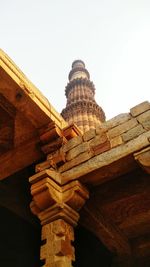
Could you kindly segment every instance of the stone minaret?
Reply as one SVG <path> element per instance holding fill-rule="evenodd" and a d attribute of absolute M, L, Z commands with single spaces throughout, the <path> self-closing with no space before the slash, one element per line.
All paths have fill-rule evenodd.
<path fill-rule="evenodd" d="M 79 60 L 75 60 L 72 64 L 72 69 L 69 74 L 69 83 L 67 84 L 65 92 L 67 100 L 66 109 L 65 107 L 62 111 L 62 115 L 63 117 L 69 124 L 74 123 L 84 132 L 89 130 L 90 129 L 100 125 L 101 123 L 105 121 L 105 116 L 104 112 L 101 107 L 97 104 L 94 98 L 95 90 L 94 84 L 90 81 L 90 77 L 89 73 L 85 67 L 85 65 L 83 61 Z"/>

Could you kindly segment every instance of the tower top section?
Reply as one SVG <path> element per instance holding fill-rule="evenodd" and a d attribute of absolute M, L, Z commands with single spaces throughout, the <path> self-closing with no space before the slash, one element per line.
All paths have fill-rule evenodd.
<path fill-rule="evenodd" d="M 90 78 L 90 77 L 89 73 L 85 67 L 85 63 L 81 60 L 75 60 L 72 64 L 72 68 L 70 72 L 68 77 L 69 79 L 69 81 L 71 81 L 75 79 L 81 78 L 85 78 L 89 80 Z"/>
<path fill-rule="evenodd" d="M 94 85 L 92 81 L 90 81 L 90 76 L 88 71 L 85 67 L 85 63 L 81 60 L 75 60 L 72 64 L 72 68 L 69 74 L 69 82 L 66 87 L 65 92 L 67 100 L 66 107 L 63 109 L 61 114 L 66 121 L 70 124 L 75 123 L 80 129 L 83 132 L 87 131 L 92 128 L 95 128 L 105 121 L 105 114 L 103 110 L 96 102 L 94 97 L 95 93 L 95 89 Z"/>

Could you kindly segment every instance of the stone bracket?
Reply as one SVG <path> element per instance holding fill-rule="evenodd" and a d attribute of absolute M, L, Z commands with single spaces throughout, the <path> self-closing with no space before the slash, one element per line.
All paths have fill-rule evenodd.
<path fill-rule="evenodd" d="M 79 218 L 78 212 L 84 204 L 88 196 L 88 191 L 80 182 L 76 180 L 62 186 L 55 181 L 53 179 L 50 175 L 57 177 L 58 174 L 53 171 L 47 171 L 42 172 L 35 175 L 30 178 L 30 182 L 32 183 L 31 189 L 31 193 L 33 197 L 33 199 L 30 206 L 33 213 L 39 217 L 42 225 L 60 218 L 62 218 L 66 221 L 72 225 L 76 225 Z"/>
<path fill-rule="evenodd" d="M 150 146 L 134 154 L 134 157 L 135 159 L 138 163 L 146 172 L 150 174 Z"/>

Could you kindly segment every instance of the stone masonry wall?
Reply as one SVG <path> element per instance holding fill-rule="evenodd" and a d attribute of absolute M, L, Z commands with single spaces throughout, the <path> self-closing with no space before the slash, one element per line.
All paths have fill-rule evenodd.
<path fill-rule="evenodd" d="M 129 143 L 134 139 L 143 134 L 150 131 L 150 102 L 144 102 L 130 109 L 130 113 L 121 114 L 111 119 L 104 123 L 98 128 L 89 130 L 90 131 L 85 132 L 83 136 L 78 136 L 70 140 L 62 147 L 62 151 L 64 155 L 66 161 L 63 165 L 59 167 L 59 171 L 62 173 L 84 162 L 97 155 L 105 152 L 113 148 L 118 147 L 124 144 Z"/>
<path fill-rule="evenodd" d="M 36 172 L 38 172 L 51 167 L 58 170 L 64 178 L 64 183 L 68 181 L 68 179 L 74 179 L 79 177 L 95 169 L 105 166 L 118 159 L 133 153 L 143 148 L 148 146 L 150 142 L 150 103 L 146 101 L 130 109 L 130 113 L 121 114 L 107 121 L 95 129 L 92 129 L 84 133 L 83 136 L 79 135 L 71 139 L 59 149 L 52 153 L 47 155 L 46 161 L 36 166 Z M 81 164 L 84 163 L 84 166 Z"/>

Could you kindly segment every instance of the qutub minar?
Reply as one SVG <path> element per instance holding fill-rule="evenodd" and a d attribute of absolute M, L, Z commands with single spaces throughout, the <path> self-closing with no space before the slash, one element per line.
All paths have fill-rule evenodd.
<path fill-rule="evenodd" d="M 72 64 L 72 69 L 69 74 L 69 82 L 66 87 L 65 94 L 66 92 L 67 101 L 66 108 L 62 110 L 62 115 L 65 120 L 70 124 L 70 123 L 74 123 L 78 126 L 81 131 L 85 132 L 92 128 L 96 128 L 96 127 L 101 125 L 101 123 L 105 121 L 105 114 L 101 107 L 97 104 L 94 98 L 95 92 L 95 88 L 94 84 L 90 80 L 90 75 L 88 71 L 85 67 L 84 61 L 80 60 L 75 60 Z"/>
<path fill-rule="evenodd" d="M 62 110 L 62 117 L 44 96 L 28 79 L 10 58 L 0 48 L 0 267 L 135 267 L 150 267 L 150 103 L 146 101 L 131 108 L 129 113 L 120 114 L 109 120 L 105 121 L 105 115 L 102 109 L 94 100 L 95 89 L 88 72 L 83 61 L 79 60 L 74 61 L 69 76 L 69 82 L 66 88 L 67 106 Z"/>

